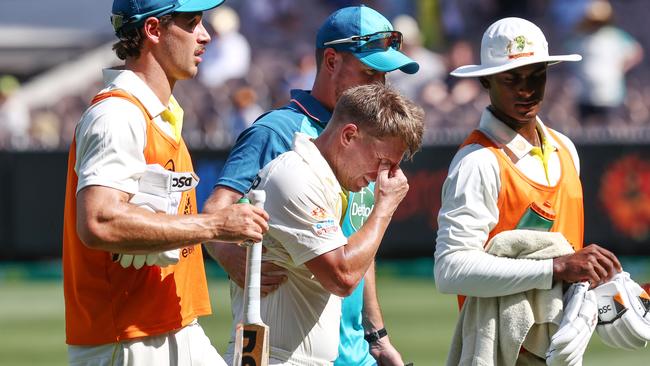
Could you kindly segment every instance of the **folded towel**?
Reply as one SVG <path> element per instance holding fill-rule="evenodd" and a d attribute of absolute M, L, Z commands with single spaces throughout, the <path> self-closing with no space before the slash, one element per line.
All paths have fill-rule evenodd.
<path fill-rule="evenodd" d="M 460 314 L 448 357 L 447 365 L 473 365 L 480 366 L 487 365 L 510 366 L 526 364 L 531 366 L 537 360 L 539 365 L 544 365 L 544 358 L 552 336 L 558 328 L 562 317 L 563 301 L 562 283 L 557 283 L 549 290 L 534 289 L 521 293 L 499 297 L 467 297 Z M 502 232 L 494 236 L 486 246 L 487 252 L 492 255 L 511 258 L 543 260 L 570 254 L 575 251 L 561 233 L 526 230 L 512 230 Z M 532 354 L 518 360 L 519 350 L 523 347 Z"/>

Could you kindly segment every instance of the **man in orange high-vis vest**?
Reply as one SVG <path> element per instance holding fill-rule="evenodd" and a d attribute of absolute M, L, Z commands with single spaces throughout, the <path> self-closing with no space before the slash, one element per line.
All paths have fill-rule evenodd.
<path fill-rule="evenodd" d="M 70 365 L 226 365 L 198 324 L 196 319 L 211 312 L 200 242 L 218 240 L 235 243 L 247 240 L 259 241 L 268 229 L 268 214 L 250 205 L 233 205 L 211 214 L 198 214 L 194 189 L 195 182 L 190 155 L 181 136 L 182 110 L 171 93 L 176 81 L 195 77 L 204 47 L 211 39 L 202 23 L 202 12 L 218 6 L 224 0 L 114 0 L 111 19 L 119 40 L 114 47 L 119 58 L 125 60 L 124 67 L 104 70 L 105 88 L 95 97 L 77 125 L 69 156 L 64 219 L 63 262 L 66 327 L 69 361 Z M 148 185 L 149 193 L 162 186 L 145 182 L 145 176 L 166 178 L 172 195 L 146 196 L 143 188 Z M 176 250 L 177 258 L 162 265 L 149 257 Z M 164 207 L 158 213 L 142 208 L 153 201 L 152 207 Z M 127 263 L 123 258 L 147 258 L 146 265 L 134 260 Z"/>
<path fill-rule="evenodd" d="M 462 66 L 450 73 L 458 77 L 477 77 L 489 95 L 491 103 L 484 111 L 477 129 L 469 136 L 452 161 L 442 192 L 442 203 L 438 218 L 438 227 L 435 257 L 435 280 L 439 292 L 476 297 L 498 297 L 521 293 L 534 289 L 550 289 L 558 280 L 568 284 L 588 280 L 593 287 L 608 280 L 621 269 L 620 263 L 612 253 L 594 244 L 583 247 L 583 201 L 577 152 L 572 142 L 565 136 L 547 127 L 538 117 L 544 95 L 547 66 L 563 61 L 580 61 L 580 55 L 549 56 L 547 42 L 541 30 L 531 22 L 518 18 L 506 18 L 493 23 L 484 34 L 481 46 L 481 64 Z M 487 242 L 499 232 L 516 229 L 522 216 L 533 202 L 543 205 L 547 200 L 556 216 L 550 231 L 561 232 L 575 250 L 574 254 L 543 260 L 514 259 L 489 255 L 484 248 Z"/>

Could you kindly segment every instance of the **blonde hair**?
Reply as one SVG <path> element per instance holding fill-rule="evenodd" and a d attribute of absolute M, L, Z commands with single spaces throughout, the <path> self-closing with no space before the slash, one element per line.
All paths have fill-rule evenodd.
<path fill-rule="evenodd" d="M 393 137 L 399 137 L 407 146 L 406 158 L 411 159 L 416 152 L 420 149 L 424 127 L 424 113 L 423 109 L 394 90 L 380 83 L 373 83 L 366 85 L 356 86 L 345 91 L 338 100 L 329 124 L 341 124 L 352 123 L 358 126 L 360 130 L 364 131 L 375 137 L 380 138 L 388 136 Z"/>

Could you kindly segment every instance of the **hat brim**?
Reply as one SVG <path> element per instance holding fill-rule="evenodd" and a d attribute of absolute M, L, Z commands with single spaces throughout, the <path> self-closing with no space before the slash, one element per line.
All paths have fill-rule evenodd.
<path fill-rule="evenodd" d="M 174 10 L 176 12 L 200 12 L 209 10 L 214 8 L 222 4 L 226 0 L 189 0 L 183 4 L 179 7 Z"/>
<path fill-rule="evenodd" d="M 387 49 L 389 50 L 369 53 L 353 53 L 361 62 L 375 70 L 386 72 L 393 71 L 399 69 L 408 74 L 415 74 L 419 69 L 419 64 L 404 54 L 392 48 Z"/>
<path fill-rule="evenodd" d="M 582 56 L 575 54 L 571 54 L 569 55 L 563 55 L 540 57 L 533 57 L 523 58 L 501 65 L 488 67 L 481 65 L 467 65 L 459 67 L 451 72 L 450 75 L 457 77 L 476 77 L 493 75 L 516 68 L 536 63 L 541 63 L 545 62 L 551 65 L 566 61 L 578 61 L 582 60 Z"/>

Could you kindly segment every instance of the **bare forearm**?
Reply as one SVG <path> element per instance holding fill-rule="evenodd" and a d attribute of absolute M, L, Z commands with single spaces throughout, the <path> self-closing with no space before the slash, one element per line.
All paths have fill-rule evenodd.
<path fill-rule="evenodd" d="M 375 272 L 375 264 L 373 260 L 364 277 L 365 283 L 363 293 L 363 306 L 362 319 L 363 327 L 366 332 L 376 331 L 384 327 L 383 319 L 379 305 L 376 289 Z"/>
<path fill-rule="evenodd" d="M 354 290 L 372 263 L 390 218 L 380 218 L 372 213 L 360 230 L 350 237 L 347 244 L 324 254 L 304 263 L 315 276 L 321 285 L 331 293 L 341 297 L 349 296 Z"/>
<path fill-rule="evenodd" d="M 345 259 L 343 262 L 346 271 L 352 274 L 356 277 L 357 284 L 368 270 L 369 267 L 374 263 L 374 259 L 385 232 L 390 221 L 390 218 L 380 217 L 374 217 L 372 213 L 361 229 L 350 237 L 347 245 L 343 247 Z"/>
<path fill-rule="evenodd" d="M 199 215 L 175 216 L 158 213 L 153 213 L 124 203 L 121 207 L 110 212 L 100 212 L 97 217 L 92 218 L 78 225 L 80 235 L 87 246 L 97 249 L 123 253 L 141 254 L 178 248 L 208 240 L 218 234 L 218 224 L 216 217 L 205 215 Z"/>
<path fill-rule="evenodd" d="M 144 254 L 178 248 L 210 240 L 217 240 L 227 242 L 240 242 L 244 240 L 260 241 L 267 228 L 268 215 L 262 210 L 250 205 L 233 205 L 213 214 L 185 215 L 169 215 L 162 213 L 155 213 L 128 203 L 130 196 L 126 193 L 110 188 L 98 186 L 90 186 L 81 190 L 77 195 L 77 231 L 81 240 L 90 248 L 121 253 Z"/>

